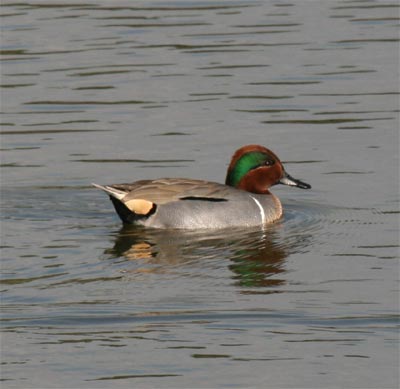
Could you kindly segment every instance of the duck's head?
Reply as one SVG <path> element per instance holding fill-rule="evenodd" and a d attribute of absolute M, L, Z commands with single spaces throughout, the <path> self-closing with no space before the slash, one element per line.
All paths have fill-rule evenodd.
<path fill-rule="evenodd" d="M 248 145 L 242 147 L 235 152 L 230 163 L 227 173 L 225 184 L 236 188 L 245 190 L 249 192 L 261 194 L 269 193 L 268 189 L 272 186 L 278 184 L 293 186 L 304 189 L 311 189 L 310 185 L 292 177 L 286 172 L 280 160 L 271 150 L 259 145 Z"/>

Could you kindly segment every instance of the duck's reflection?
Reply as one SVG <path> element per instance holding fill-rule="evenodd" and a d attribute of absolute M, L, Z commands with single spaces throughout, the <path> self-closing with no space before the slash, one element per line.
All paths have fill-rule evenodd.
<path fill-rule="evenodd" d="M 242 287 L 276 287 L 285 283 L 285 262 L 288 252 L 279 236 L 279 228 L 275 227 L 265 230 L 245 230 L 229 229 L 218 231 L 198 232 L 174 230 L 148 230 L 126 226 L 117 231 L 113 247 L 104 251 L 108 258 L 119 258 L 136 262 L 132 272 L 159 272 L 163 273 L 179 266 L 184 266 L 193 262 L 197 264 L 202 261 L 205 266 L 210 266 L 210 272 L 216 271 L 215 267 L 211 266 L 209 261 L 214 259 L 226 266 L 223 259 L 228 260 L 233 279 L 236 285 Z"/>

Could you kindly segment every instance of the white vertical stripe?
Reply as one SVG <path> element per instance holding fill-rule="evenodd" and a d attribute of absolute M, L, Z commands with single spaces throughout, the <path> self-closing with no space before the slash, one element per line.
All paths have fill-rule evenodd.
<path fill-rule="evenodd" d="M 259 208 L 261 217 L 262 225 L 264 225 L 266 220 L 265 213 L 263 208 L 260 202 L 254 197 L 250 195 L 250 196 L 254 201 L 258 207 Z"/>

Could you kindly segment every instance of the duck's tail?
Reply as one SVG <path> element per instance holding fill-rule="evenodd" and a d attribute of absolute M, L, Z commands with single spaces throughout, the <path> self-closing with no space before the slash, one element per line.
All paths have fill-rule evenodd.
<path fill-rule="evenodd" d="M 110 186 L 104 186 L 93 183 L 92 184 L 93 186 L 99 189 L 104 191 L 111 196 L 116 199 L 121 200 L 124 198 L 127 193 L 127 192 L 119 190 Z"/>
<path fill-rule="evenodd" d="M 156 204 L 144 199 L 124 199 L 127 194 L 127 192 L 117 189 L 111 186 L 104 186 L 92 183 L 93 186 L 104 191 L 109 195 L 117 213 L 121 219 L 124 223 L 133 224 L 141 220 L 146 219 L 153 214 L 154 214 L 157 208 Z"/>

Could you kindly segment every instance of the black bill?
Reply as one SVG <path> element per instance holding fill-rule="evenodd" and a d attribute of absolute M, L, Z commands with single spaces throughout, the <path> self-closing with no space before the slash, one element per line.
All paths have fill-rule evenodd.
<path fill-rule="evenodd" d="M 284 171 L 284 176 L 280 179 L 279 183 L 284 185 L 293 186 L 303 189 L 310 189 L 311 187 L 312 186 L 308 184 L 299 180 L 295 179 L 285 172 Z"/>

